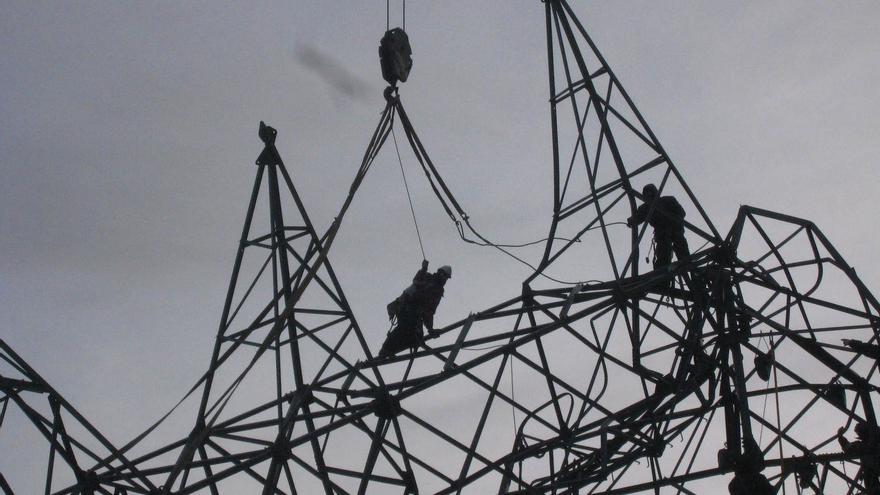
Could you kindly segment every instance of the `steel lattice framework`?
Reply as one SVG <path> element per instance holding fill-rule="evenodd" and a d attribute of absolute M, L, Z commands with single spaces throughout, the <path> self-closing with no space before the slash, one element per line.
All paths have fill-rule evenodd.
<path fill-rule="evenodd" d="M 186 395 L 199 401 L 190 433 L 158 450 L 141 448 L 152 428 L 121 448 L 113 445 L 0 340 L 0 426 L 9 406 L 19 409 L 49 443 L 45 493 L 69 494 L 310 493 L 719 493 L 879 493 L 876 433 L 849 444 L 855 424 L 872 433 L 877 427 L 880 304 L 816 226 L 803 219 L 744 206 L 726 236 L 719 233 L 565 0 L 545 1 L 549 77 L 554 210 L 545 250 L 535 272 L 524 281 L 521 295 L 470 315 L 436 332 L 415 351 L 383 360 L 374 356 L 359 327 L 327 255 L 358 188 L 393 127 L 399 123 L 441 204 L 463 232 L 479 236 L 435 167 L 393 87 L 343 207 L 326 234 L 315 229 L 276 148 L 274 129 L 260 124 L 264 149 L 256 161 L 256 175 L 209 369 Z M 672 265 L 640 274 L 639 260 L 650 243 L 645 228 L 610 228 L 633 214 L 647 182 L 678 198 L 688 212 L 687 237 L 704 245 Z M 598 230 L 596 283 L 560 284 L 544 276 L 588 230 Z M 530 393 L 524 396 L 504 387 L 508 372 Z M 453 396 L 467 399 L 454 401 L 455 415 L 442 405 Z M 0 474 L 0 491 L 14 493 Z M 512 410 L 517 429 L 507 428 Z"/>

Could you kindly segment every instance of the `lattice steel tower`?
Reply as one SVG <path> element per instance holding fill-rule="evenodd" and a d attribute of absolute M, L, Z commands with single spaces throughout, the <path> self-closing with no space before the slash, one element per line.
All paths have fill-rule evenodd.
<path fill-rule="evenodd" d="M 275 146 L 275 129 L 260 124 L 264 149 L 256 161 L 256 177 L 208 371 L 189 392 L 200 399 L 191 431 L 177 442 L 145 451 L 140 447 L 150 431 L 119 449 L 105 439 L 2 342 L 1 404 L 18 406 L 50 442 L 46 493 L 166 494 L 213 493 L 547 493 L 880 493 L 880 431 L 876 422 L 879 303 L 816 226 L 806 220 L 745 206 L 726 235 L 719 233 L 567 3 L 562 0 L 544 1 L 552 140 L 553 214 L 545 249 L 534 273 L 523 281 L 522 295 L 469 315 L 431 335 L 418 349 L 383 360 L 374 356 L 379 344 L 364 338 L 327 256 L 355 193 L 394 126 L 399 124 L 442 205 L 463 234 L 479 236 L 431 160 L 394 87 L 385 92 L 387 103 L 341 211 L 325 234 L 315 229 Z M 640 270 L 640 260 L 650 248 L 650 225 L 621 226 L 647 199 L 641 191 L 654 183 L 662 196 L 675 196 L 686 212 L 685 235 L 691 246 L 703 245 L 670 264 Z M 589 283 L 559 283 L 545 276 L 549 267 L 574 254 L 568 249 L 591 229 L 590 248 L 605 261 Z M 454 423 L 440 406 L 452 393 L 478 398 L 461 404 Z M 530 393 L 514 395 L 502 383 L 514 364 L 517 382 Z M 0 490 L 13 493 L 1 476 Z M 31 405 L 45 397 L 49 406 Z M 73 422 L 82 436 L 69 433 Z M 510 430 L 511 410 L 518 423 Z"/>

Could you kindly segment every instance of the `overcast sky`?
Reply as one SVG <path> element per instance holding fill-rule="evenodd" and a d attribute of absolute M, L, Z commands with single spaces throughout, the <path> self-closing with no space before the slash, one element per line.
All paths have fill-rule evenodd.
<path fill-rule="evenodd" d="M 4 2 L 0 22 L 0 294 L 1 336 L 112 440 L 123 444 L 171 406 L 207 367 L 261 144 L 256 133 L 260 119 L 278 128 L 278 147 L 317 227 L 323 231 L 338 211 L 384 103 L 377 54 L 378 41 L 385 29 L 385 2 L 265 2 L 222 5 L 204 2 Z M 880 125 L 880 5 L 876 2 L 763 1 L 759 2 L 571 2 L 598 46 L 721 232 L 726 232 L 740 205 L 748 204 L 812 219 L 872 289 L 880 287 L 876 206 Z M 551 186 L 543 7 L 537 0 L 474 3 L 470 1 L 408 2 L 406 25 L 413 49 L 414 68 L 400 93 L 412 121 L 442 174 L 477 226 L 499 241 L 526 241 L 545 236 L 550 214 Z M 407 284 L 421 259 L 395 157 L 387 148 L 375 164 L 344 223 L 330 257 L 368 339 L 377 349 L 385 333 L 384 305 Z M 428 257 L 435 266 L 450 263 L 455 271 L 437 318 L 445 323 L 517 294 L 528 270 L 494 252 L 462 243 L 410 159 L 410 182 Z"/>

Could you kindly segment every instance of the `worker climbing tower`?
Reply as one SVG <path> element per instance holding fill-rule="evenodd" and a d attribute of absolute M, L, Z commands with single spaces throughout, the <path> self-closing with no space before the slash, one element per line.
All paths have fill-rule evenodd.
<path fill-rule="evenodd" d="M 331 246 L 358 189 L 396 125 L 400 127 L 435 195 L 462 235 L 509 252 L 476 231 L 416 131 L 418 118 L 407 115 L 397 85 L 410 74 L 409 41 L 404 30 L 389 30 L 381 67 L 388 83 L 385 106 L 342 207 L 326 233 L 316 232 L 275 146 L 276 131 L 261 123 L 262 151 L 209 369 L 189 392 L 198 400 L 191 430 L 163 448 L 140 450 L 149 431 L 90 470 L 80 469 L 67 493 L 90 490 L 113 494 L 264 493 L 508 493 L 512 494 L 639 493 L 877 493 L 880 488 L 880 429 L 877 424 L 880 305 L 817 226 L 803 219 L 746 206 L 724 236 L 714 225 L 566 1 L 547 0 L 541 4 L 547 36 L 553 213 L 543 255 L 525 278 L 518 296 L 464 316 L 439 329 L 412 352 L 376 358 L 379 342 L 366 342 L 328 260 Z M 674 263 L 643 263 L 660 226 L 632 221 L 642 207 L 648 217 L 665 213 L 645 191 L 650 184 L 679 203 L 686 216 L 676 219 L 694 250 L 676 253 Z M 571 284 L 554 278 L 556 268 L 597 279 Z M 4 406 L 28 387 L 4 378 Z"/>
<path fill-rule="evenodd" d="M 366 457 L 371 460 L 374 484 L 407 487 L 411 478 L 407 460 L 391 449 L 378 447 L 387 434 L 394 435 L 396 426 L 380 415 L 368 417 L 355 406 L 372 403 L 374 393 L 351 400 L 342 393 L 351 387 L 384 390 L 383 378 L 375 369 L 360 370 L 359 361 L 370 357 L 370 351 L 323 248 L 327 238 L 321 238 L 313 226 L 275 145 L 276 131 L 262 122 L 258 133 L 265 146 L 256 161 L 256 176 L 209 369 L 196 386 L 202 394 L 194 427 L 188 437 L 159 451 L 177 453 L 173 463 L 151 467 L 151 473 L 162 481 L 163 493 L 189 493 L 205 489 L 214 492 L 238 491 L 252 493 L 352 492 L 367 481 L 359 475 Z M 152 465 L 149 455 L 139 459 Z"/>
<path fill-rule="evenodd" d="M 651 242 L 644 228 L 628 230 L 623 222 L 635 212 L 644 185 L 652 183 L 657 185 L 662 195 L 674 194 L 688 212 L 687 229 L 694 240 L 716 242 L 721 240 L 719 234 L 680 173 L 567 2 L 544 1 L 548 61 L 550 116 L 552 139 L 553 213 L 547 244 L 538 271 L 544 270 L 561 258 L 589 231 L 599 230 L 600 243 L 595 232 L 590 233 L 591 243 L 579 255 L 580 263 L 593 259 L 600 261 L 589 265 L 591 278 L 604 280 L 619 279 L 639 273 L 639 258 L 647 253 Z"/>

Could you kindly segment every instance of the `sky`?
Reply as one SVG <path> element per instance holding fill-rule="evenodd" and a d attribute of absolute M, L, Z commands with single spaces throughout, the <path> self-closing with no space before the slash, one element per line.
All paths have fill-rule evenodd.
<path fill-rule="evenodd" d="M 164 413 L 207 367 L 261 145 L 256 132 L 261 119 L 278 129 L 278 147 L 317 228 L 323 231 L 337 214 L 384 103 L 377 54 L 378 41 L 385 29 L 385 2 L 258 2 L 222 5 L 205 2 L 6 2 L 0 25 L 0 195 L 0 336 L 112 440 L 122 444 Z M 880 133 L 880 36 L 876 28 L 880 5 L 871 1 L 662 2 L 572 2 L 581 20 L 719 230 L 727 231 L 740 205 L 752 205 L 814 220 L 872 290 L 880 287 L 880 267 L 874 256 L 880 244 L 873 207 L 880 182 L 877 138 Z M 522 242 L 546 236 L 552 197 L 543 8 L 538 1 L 408 3 L 406 24 L 415 66 L 399 93 L 421 138 L 453 192 L 481 230 L 500 242 Z M 329 256 L 368 340 L 378 348 L 385 333 L 384 307 L 404 286 L 422 261 L 398 167 L 390 148 L 381 153 L 358 195 Z M 404 154 L 416 212 L 431 266 L 451 264 L 454 274 L 436 319 L 449 322 L 518 294 L 527 269 L 489 249 L 462 244 L 410 157 Z M 400 18 L 399 4 L 392 3 L 392 25 Z"/>

